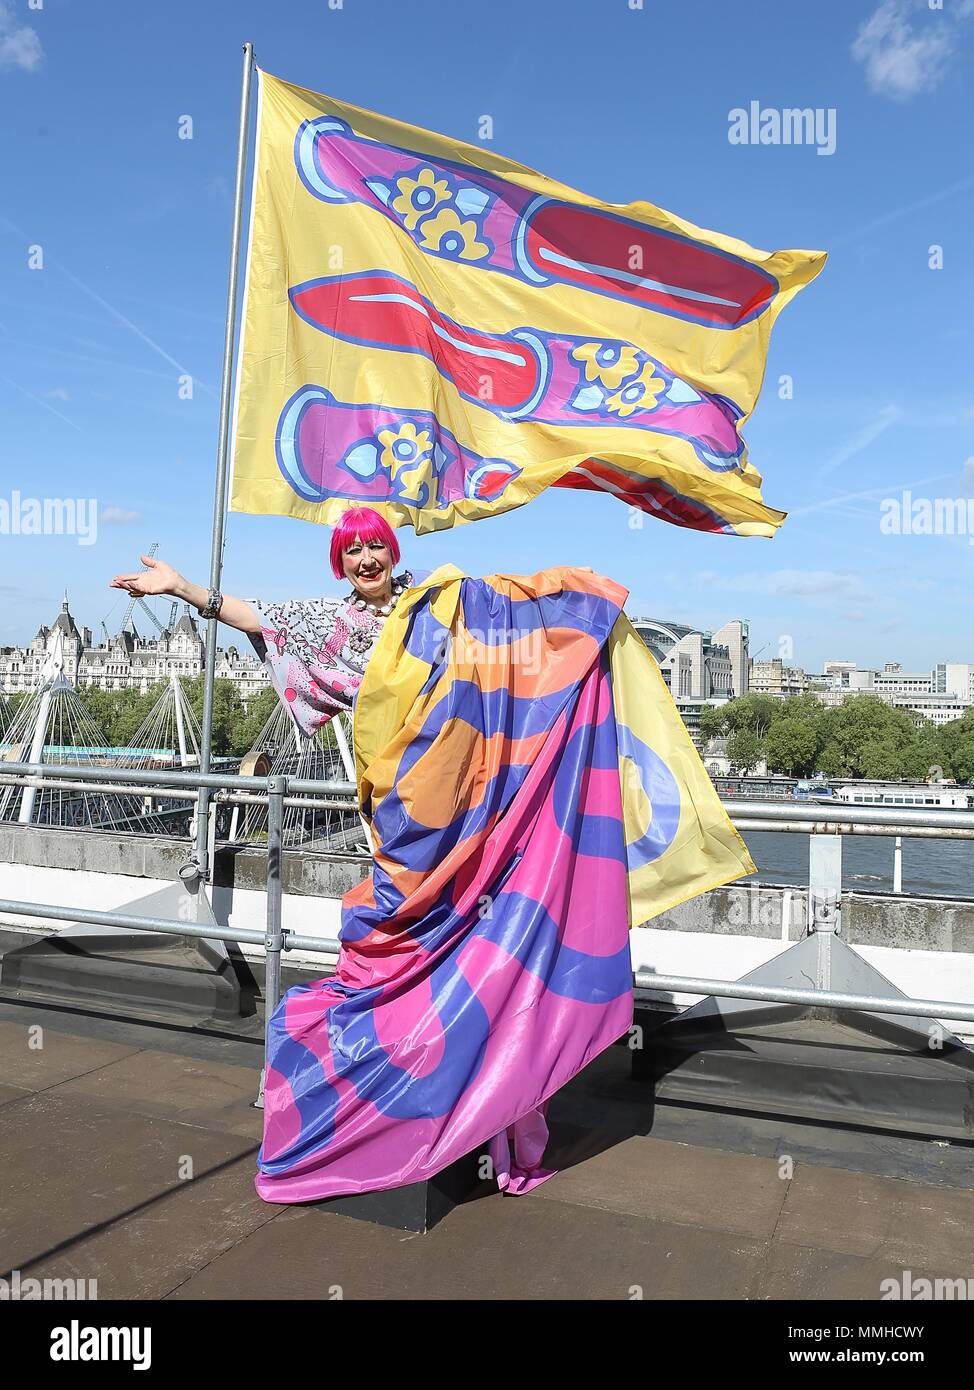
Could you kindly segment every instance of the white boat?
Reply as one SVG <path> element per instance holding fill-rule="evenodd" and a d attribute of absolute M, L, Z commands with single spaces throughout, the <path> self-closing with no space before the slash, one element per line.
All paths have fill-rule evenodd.
<path fill-rule="evenodd" d="M 974 806 L 974 788 L 959 786 L 955 782 L 917 783 L 864 779 L 834 781 L 832 785 L 837 799 L 850 804 L 951 809 L 966 810 Z"/>

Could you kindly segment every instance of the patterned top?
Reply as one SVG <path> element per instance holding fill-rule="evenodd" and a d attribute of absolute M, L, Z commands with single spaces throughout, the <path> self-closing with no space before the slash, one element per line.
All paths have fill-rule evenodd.
<path fill-rule="evenodd" d="M 301 732 L 310 737 L 338 713 L 351 711 L 370 656 L 386 619 L 357 606 L 351 595 L 341 598 L 323 597 L 305 600 L 287 600 L 277 603 L 254 598 L 248 598 L 261 620 L 261 634 L 247 634 L 268 672 L 275 690 L 290 710 Z M 412 573 L 405 571 L 395 578 L 407 588 L 414 582 Z"/>

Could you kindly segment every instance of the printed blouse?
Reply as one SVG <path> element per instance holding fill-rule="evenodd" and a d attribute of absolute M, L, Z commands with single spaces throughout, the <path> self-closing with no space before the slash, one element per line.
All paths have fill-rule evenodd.
<path fill-rule="evenodd" d="M 247 598 L 261 620 L 261 632 L 248 634 L 270 677 L 274 689 L 291 712 L 301 732 L 309 737 L 339 713 L 351 711 L 370 657 L 384 625 L 385 617 L 358 606 L 352 595 L 341 598 L 324 597 L 276 602 Z M 415 581 L 407 570 L 396 578 L 406 587 Z"/>

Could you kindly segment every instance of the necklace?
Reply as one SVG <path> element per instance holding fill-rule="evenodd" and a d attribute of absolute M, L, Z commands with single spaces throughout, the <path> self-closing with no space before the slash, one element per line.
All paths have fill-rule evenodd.
<path fill-rule="evenodd" d="M 363 598 L 353 589 L 346 601 L 361 610 L 369 612 L 374 616 L 384 617 L 391 614 L 401 595 L 412 584 L 412 574 L 406 570 L 403 575 L 393 581 L 390 601 L 382 605 L 378 605 Z"/>

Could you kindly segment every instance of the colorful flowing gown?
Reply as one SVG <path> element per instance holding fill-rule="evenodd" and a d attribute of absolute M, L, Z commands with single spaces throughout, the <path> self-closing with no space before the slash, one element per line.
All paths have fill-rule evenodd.
<path fill-rule="evenodd" d="M 268 1202 L 301 1202 L 404 1185 L 431 1177 L 460 1156 L 489 1150 L 499 1184 L 509 1192 L 525 1192 L 552 1173 L 543 1166 L 548 1098 L 631 1025 L 633 1000 L 628 928 L 695 894 L 755 870 L 723 810 L 652 658 L 622 613 L 626 590 L 584 568 L 471 580 L 449 565 L 406 592 L 384 629 L 364 673 L 355 713 L 356 772 L 361 809 L 371 824 L 375 850 L 372 874 L 344 897 L 339 960 L 335 976 L 289 990 L 270 1019 L 263 1138 L 255 1187 Z M 268 659 L 291 690 L 302 677 L 291 649 L 277 659 L 271 642 Z"/>

